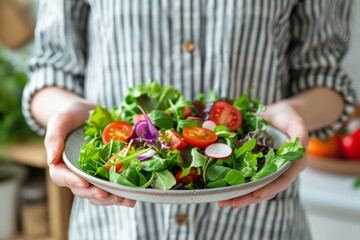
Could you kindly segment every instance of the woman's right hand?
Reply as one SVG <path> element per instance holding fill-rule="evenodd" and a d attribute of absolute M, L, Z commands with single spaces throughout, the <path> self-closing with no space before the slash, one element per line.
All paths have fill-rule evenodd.
<path fill-rule="evenodd" d="M 70 188 L 75 195 L 82 198 L 87 198 L 92 204 L 99 205 L 118 205 L 130 207 L 135 207 L 136 201 L 113 195 L 103 190 L 92 185 L 88 182 L 77 175 L 67 168 L 62 159 L 62 154 L 66 137 L 71 132 L 84 124 L 89 114 L 89 111 L 95 106 L 84 101 L 77 101 L 79 102 L 74 102 L 64 109 L 49 118 L 47 125 L 47 131 L 44 142 L 47 154 L 47 160 L 49 167 L 50 177 L 58 186 Z"/>

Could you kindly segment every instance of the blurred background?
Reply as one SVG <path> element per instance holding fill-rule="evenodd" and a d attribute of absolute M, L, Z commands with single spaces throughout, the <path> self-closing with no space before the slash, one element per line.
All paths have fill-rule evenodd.
<path fill-rule="evenodd" d="M 26 61 L 33 49 L 33 38 L 38 0 L 0 0 L 0 214 L 0 239 L 66 239 L 68 219 L 72 200 L 72 196 L 69 190 L 60 188 L 54 185 L 47 174 L 45 153 L 42 143 L 42 139 L 31 132 L 27 126 L 21 114 L 21 93 L 27 78 L 26 69 Z M 326 141 L 312 139 L 309 146 L 309 167 L 300 175 L 301 187 L 301 198 L 307 212 L 314 240 L 335 240 L 342 239 L 351 240 L 360 239 L 360 132 L 360 106 L 349 123 L 338 133 Z M 344 68 L 353 80 L 356 93 L 360 96 L 360 31 L 360 4 L 357 3 L 353 23 L 353 31 L 350 49 L 344 60 Z"/>

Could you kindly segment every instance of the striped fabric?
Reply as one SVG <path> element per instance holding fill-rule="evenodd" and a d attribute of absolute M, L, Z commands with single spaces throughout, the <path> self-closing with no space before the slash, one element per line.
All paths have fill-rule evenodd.
<path fill-rule="evenodd" d="M 210 89 L 217 90 L 220 95 L 235 98 L 253 86 L 254 97 L 260 97 L 266 105 L 316 86 L 326 86 L 339 92 L 344 98 L 346 105 L 343 115 L 336 124 L 310 133 L 320 137 L 325 137 L 337 130 L 350 114 L 356 101 L 350 80 L 340 67 L 340 62 L 349 44 L 352 1 L 328 0 L 278 0 L 274 1 L 258 0 L 130 0 L 45 0 L 40 2 L 34 55 L 29 62 L 30 79 L 23 93 L 23 112 L 30 126 L 41 135 L 46 131 L 38 125 L 31 115 L 29 104 L 34 93 L 47 86 L 58 86 L 69 90 L 105 107 L 111 108 L 117 105 L 127 93 L 128 88 L 143 82 L 157 80 L 164 85 L 170 84 L 182 91 L 187 99 L 193 99 L 200 92 L 205 92 Z M 93 207 L 85 200 L 75 199 L 70 235 L 72 239 L 214 239 L 309 239 L 305 219 L 299 203 L 297 184 L 293 184 L 289 189 L 281 193 L 273 200 L 242 209 L 218 209 L 215 204 L 191 205 L 165 205 L 138 203 L 135 209 L 119 207 Z M 182 225 L 175 222 L 177 213 L 187 215 L 187 223 Z"/>

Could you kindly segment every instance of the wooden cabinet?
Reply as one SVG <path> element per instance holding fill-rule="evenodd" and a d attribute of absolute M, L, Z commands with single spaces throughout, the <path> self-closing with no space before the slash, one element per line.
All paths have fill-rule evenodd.
<path fill-rule="evenodd" d="M 25 142 L 13 144 L 8 144 L 4 147 L 5 153 L 11 160 L 24 165 L 45 169 L 46 175 L 45 179 L 47 186 L 47 200 L 48 210 L 49 230 L 49 234 L 42 239 L 60 240 L 67 239 L 69 219 L 73 196 L 71 192 L 68 188 L 61 188 L 55 185 L 50 178 L 47 170 L 46 157 L 46 151 L 41 141 L 36 142 L 33 141 L 29 142 Z M 20 235 L 14 239 L 30 239 L 28 236 Z"/>

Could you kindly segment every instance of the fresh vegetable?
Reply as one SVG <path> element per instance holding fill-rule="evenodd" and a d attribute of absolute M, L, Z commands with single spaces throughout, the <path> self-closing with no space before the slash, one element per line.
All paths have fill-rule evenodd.
<path fill-rule="evenodd" d="M 353 188 L 356 189 L 360 189 L 360 176 L 359 176 L 357 177 L 356 177 L 353 183 Z"/>
<path fill-rule="evenodd" d="M 210 120 L 207 120 L 203 122 L 202 127 L 208 129 L 212 131 L 215 131 L 213 130 L 217 127 L 216 123 Z"/>
<path fill-rule="evenodd" d="M 184 139 L 179 133 L 172 129 L 169 129 L 165 131 L 164 138 L 166 144 L 171 150 L 178 149 L 176 150 L 181 150 L 187 147 L 187 143 Z"/>
<path fill-rule="evenodd" d="M 185 185 L 189 184 L 201 179 L 202 177 L 202 173 L 198 174 L 195 168 L 191 168 L 189 172 L 189 173 L 184 176 L 184 171 L 182 170 L 180 170 L 176 173 L 175 178 L 177 183 L 181 183 Z"/>
<path fill-rule="evenodd" d="M 330 137 L 324 140 L 320 140 L 315 138 L 311 138 L 308 145 L 307 150 L 308 153 L 315 156 L 319 156 L 327 158 L 338 158 L 344 161 L 348 160 L 353 161 L 360 161 L 360 104 L 357 104 L 354 111 L 348 120 L 343 127 Z"/>
<path fill-rule="evenodd" d="M 224 143 L 213 143 L 206 147 L 204 151 L 205 155 L 211 158 L 216 159 L 222 159 L 226 158 L 230 156 L 232 152 L 232 148 L 228 145 Z"/>
<path fill-rule="evenodd" d="M 104 130 L 103 134 L 102 139 L 105 144 L 113 140 L 121 141 L 126 142 L 130 139 L 133 133 L 133 128 L 131 124 L 127 122 L 123 121 L 116 121 L 107 125 Z"/>
<path fill-rule="evenodd" d="M 109 171 L 112 166 L 111 164 L 115 162 L 116 160 L 117 162 L 117 158 L 114 156 L 112 156 L 107 162 L 104 166 L 106 170 L 108 170 Z M 115 165 L 115 171 L 116 173 L 121 169 L 124 164 L 123 163 L 119 163 Z"/>
<path fill-rule="evenodd" d="M 150 120 L 149 118 L 143 109 L 139 106 L 138 107 L 141 111 L 142 112 L 145 119 L 146 120 L 140 121 L 139 121 L 135 127 L 135 136 L 134 136 L 136 140 L 149 141 L 151 142 L 152 141 L 158 136 L 158 131 L 157 129 Z"/>
<path fill-rule="evenodd" d="M 186 142 L 190 144 L 191 146 L 195 147 L 204 148 L 213 143 L 216 142 L 217 138 L 218 138 L 216 134 L 212 131 L 208 129 L 201 127 L 185 127 L 183 130 L 183 136 Z"/>
<path fill-rule="evenodd" d="M 143 84 L 129 90 L 129 94 L 118 106 L 111 110 L 98 106 L 91 112 L 84 128 L 85 140 L 80 150 L 79 166 L 89 174 L 109 181 L 113 183 L 140 188 L 171 189 L 195 189 L 212 188 L 236 185 L 262 178 L 273 173 L 283 166 L 286 162 L 300 159 L 304 151 L 298 140 L 284 143 L 278 150 L 273 147 L 274 139 L 262 128 L 269 123 L 258 115 L 266 108 L 257 100 L 249 98 L 245 95 L 233 100 L 221 100 L 211 91 L 207 99 L 202 94 L 193 102 L 187 100 L 176 90 L 169 86 L 163 87 L 155 82 L 149 84 Z M 107 127 L 120 124 L 128 128 L 118 130 Z"/>
<path fill-rule="evenodd" d="M 324 157 L 335 158 L 340 157 L 340 145 L 339 140 L 337 136 L 334 135 L 324 140 L 313 137 L 309 139 L 309 142 L 307 148 L 307 153 L 318 156 Z"/>
<path fill-rule="evenodd" d="M 242 117 L 241 113 L 237 108 L 230 104 L 226 102 L 222 101 L 219 101 L 214 103 L 211 109 L 209 119 L 213 121 L 218 125 L 224 125 L 229 126 L 230 130 L 235 131 L 241 126 L 242 122 Z"/>
<path fill-rule="evenodd" d="M 347 134 L 341 138 L 341 147 L 342 153 L 346 159 L 352 160 L 356 160 L 360 161 L 360 128 L 357 129 L 357 130 L 348 134 Z"/>

